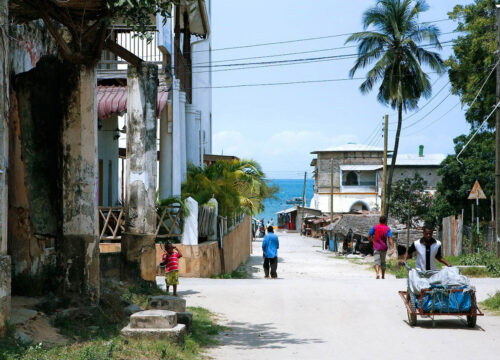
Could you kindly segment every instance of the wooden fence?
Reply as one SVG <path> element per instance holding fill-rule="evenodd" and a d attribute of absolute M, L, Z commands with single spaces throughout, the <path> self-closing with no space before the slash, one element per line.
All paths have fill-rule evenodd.
<path fill-rule="evenodd" d="M 125 229 L 125 218 L 124 209 L 121 207 L 98 207 L 98 232 L 101 242 L 117 242 L 121 240 L 121 236 Z M 155 234 L 157 238 L 176 238 L 182 236 L 182 205 L 168 205 L 168 206 L 157 207 L 157 222 Z"/>
<path fill-rule="evenodd" d="M 462 216 L 460 215 L 456 217 L 452 215 L 443 219 L 442 224 L 442 234 L 441 238 L 442 246 L 442 252 L 443 256 L 456 256 L 462 254 L 463 248 L 463 230 L 464 226 Z"/>

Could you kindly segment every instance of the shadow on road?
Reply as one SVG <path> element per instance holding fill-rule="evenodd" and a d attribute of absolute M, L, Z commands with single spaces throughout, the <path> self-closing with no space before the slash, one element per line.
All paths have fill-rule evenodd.
<path fill-rule="evenodd" d="M 461 318 L 456 318 L 454 319 L 438 319 L 434 320 L 434 325 L 432 319 L 426 319 L 418 320 L 417 323 L 416 328 L 433 329 L 441 329 L 439 330 L 446 329 L 452 330 L 473 331 L 480 331 L 485 332 L 484 328 L 478 325 L 474 328 L 469 328 L 466 321 Z M 404 320 L 404 322 L 409 325 L 407 320 Z"/>
<path fill-rule="evenodd" d="M 238 322 L 231 322 L 227 324 L 225 324 L 231 328 L 231 330 L 222 334 L 220 338 L 221 345 L 230 346 L 234 346 L 241 349 L 259 348 L 272 349 L 277 349 L 284 348 L 289 345 L 314 344 L 324 343 L 324 340 L 312 338 L 308 339 L 296 338 L 288 333 L 276 331 L 276 329 L 271 323 L 261 324 L 254 324 Z"/>

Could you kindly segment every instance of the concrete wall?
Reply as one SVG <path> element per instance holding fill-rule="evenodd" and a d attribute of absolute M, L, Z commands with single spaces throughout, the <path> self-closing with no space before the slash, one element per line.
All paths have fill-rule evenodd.
<path fill-rule="evenodd" d="M 436 190 L 438 182 L 442 179 L 438 174 L 439 167 L 434 166 L 418 167 L 402 166 L 398 166 L 394 172 L 393 182 L 403 179 L 408 178 L 413 178 L 417 174 L 424 178 L 427 182 L 427 189 L 432 190 Z"/>
<path fill-rule="evenodd" d="M 176 244 L 184 256 L 179 261 L 179 272 L 180 276 L 189 277 L 209 277 L 214 274 L 218 274 L 222 272 L 221 263 L 221 250 L 216 241 L 202 243 L 197 245 L 188 245 Z M 252 239 L 251 226 L 251 217 L 247 216 L 233 231 L 225 236 L 223 240 L 224 248 L 224 255 L 225 273 L 229 273 L 236 269 L 242 263 L 246 263 L 251 253 L 251 243 Z M 162 247 L 156 244 L 156 263 L 158 267 L 162 259 L 163 251 Z M 164 275 L 160 271 L 159 275 Z"/>

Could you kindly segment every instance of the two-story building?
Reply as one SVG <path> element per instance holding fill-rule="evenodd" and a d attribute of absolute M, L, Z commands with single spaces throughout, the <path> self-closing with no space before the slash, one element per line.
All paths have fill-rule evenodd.
<path fill-rule="evenodd" d="M 349 143 L 345 145 L 324 150 L 311 152 L 317 157 L 310 162 L 314 169 L 314 195 L 310 204 L 311 208 L 319 209 L 324 212 L 330 212 L 333 192 L 333 212 L 338 213 L 345 213 L 358 210 L 379 210 L 381 206 L 383 158 L 383 149 L 366 145 Z M 428 191 L 434 192 L 440 179 L 437 173 L 441 163 L 446 156 L 442 154 L 434 154 L 424 155 L 422 145 L 417 154 L 400 154 L 397 158 L 393 182 L 409 177 L 413 177 L 417 173 L 427 181 Z"/>

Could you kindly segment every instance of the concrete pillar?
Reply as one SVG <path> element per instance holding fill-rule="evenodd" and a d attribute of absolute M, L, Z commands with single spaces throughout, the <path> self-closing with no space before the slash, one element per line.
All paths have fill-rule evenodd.
<path fill-rule="evenodd" d="M 181 241 L 183 245 L 198 245 L 198 203 L 193 198 L 189 197 L 186 200 L 186 205 L 188 209 L 189 214 L 184 220 L 183 232 Z"/>
<path fill-rule="evenodd" d="M 216 241 L 217 239 L 217 232 L 218 212 L 218 203 L 216 199 L 212 198 L 208 201 L 208 205 L 214 210 L 214 215 L 212 219 L 212 224 L 210 225 L 211 231 L 211 235 L 209 235 L 208 240 L 209 241 Z"/>
<path fill-rule="evenodd" d="M 173 149 L 172 146 L 172 122 L 169 122 L 169 111 L 163 111 L 163 112 L 160 118 L 160 149 L 159 172 L 159 190 L 160 198 L 164 199 L 172 196 L 172 163 L 173 159 L 172 154 Z M 168 110 L 171 110 L 172 106 L 170 101 L 168 105 Z"/>
<path fill-rule="evenodd" d="M 0 224 L 1 229 L 0 236 L 0 336 L 4 336 L 5 325 L 9 320 L 10 316 L 11 286 L 11 265 L 10 258 L 7 254 L 8 195 L 8 183 L 7 179 L 9 139 L 8 134 L 9 102 L 9 94 L 10 90 L 9 79 L 8 61 L 9 57 L 9 40 L 7 34 L 8 29 L 5 25 L 0 33 Z M 8 0 L 0 0 L 0 26 L 8 23 Z"/>
<path fill-rule="evenodd" d="M 76 294 L 80 294 L 91 303 L 97 303 L 99 299 L 99 242 L 96 226 L 98 220 L 97 209 L 97 183 L 98 179 L 97 156 L 97 120 L 96 97 L 96 80 L 94 68 L 89 68 L 82 66 L 74 66 L 73 85 L 67 97 L 68 104 L 63 119 L 61 141 L 62 145 L 62 241 L 58 247 L 59 264 L 64 272 L 64 291 Z"/>
<path fill-rule="evenodd" d="M 186 124 L 186 93 L 181 91 L 179 94 L 180 128 L 181 140 L 180 138 L 181 144 L 181 154 L 180 152 L 181 158 L 181 183 L 186 179 L 187 167 L 187 147 Z"/>
<path fill-rule="evenodd" d="M 196 166 L 200 166 L 200 136 L 201 114 L 200 112 L 196 110 L 196 107 L 190 104 L 186 104 L 186 139 L 187 163 L 190 163 Z"/>
<path fill-rule="evenodd" d="M 186 111 L 180 107 L 180 81 L 174 77 L 172 88 L 172 160 L 172 196 L 181 196 L 182 170 L 182 152 L 181 119 L 181 112 Z"/>
<path fill-rule="evenodd" d="M 0 213 L 1 233 L 0 254 L 7 254 L 7 235 L 8 213 L 8 180 L 7 172 L 9 155 L 8 157 L 9 141 L 8 130 L 9 108 L 9 96 L 10 90 L 8 65 L 9 61 L 9 39 L 7 35 L 8 27 L 5 25 L 9 23 L 8 14 L 8 0 L 0 0 L 0 26 L 4 26 L 2 31 L 0 31 Z"/>
<path fill-rule="evenodd" d="M 127 161 L 126 172 L 127 176 L 126 229 L 122 237 L 122 253 L 127 262 L 137 264 L 140 269 L 135 269 L 145 281 L 155 281 L 156 266 L 155 257 L 155 245 L 156 215 L 155 202 L 156 198 L 157 156 L 156 136 L 157 132 L 157 106 L 158 66 L 144 63 L 137 67 L 129 65 L 127 80 L 128 86 L 127 115 Z"/>

